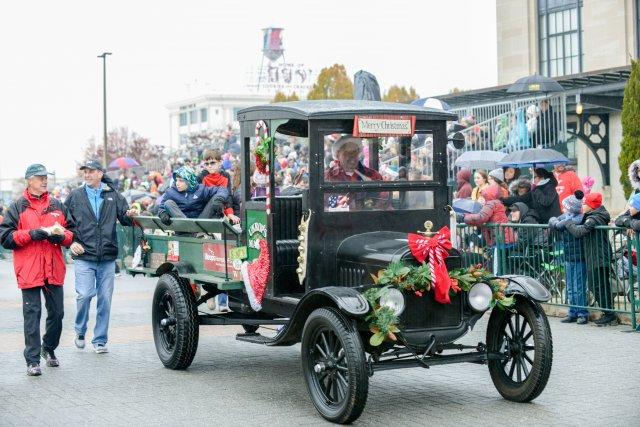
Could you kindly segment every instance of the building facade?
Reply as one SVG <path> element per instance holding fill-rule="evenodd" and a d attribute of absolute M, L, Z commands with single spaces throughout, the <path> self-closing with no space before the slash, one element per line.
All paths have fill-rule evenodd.
<path fill-rule="evenodd" d="M 617 162 L 622 138 L 621 113 L 623 93 L 629 73 L 632 58 L 637 58 L 639 50 L 639 0 L 496 0 L 498 86 L 439 97 L 457 109 L 476 110 L 511 100 L 515 106 L 519 99 L 506 92 L 507 88 L 521 77 L 539 74 L 553 78 L 564 87 L 565 92 L 557 96 L 562 102 L 565 145 L 570 145 L 570 156 L 576 160 L 578 173 L 581 177 L 590 176 L 597 181 L 593 191 L 601 191 L 609 208 L 618 212 L 625 206 L 625 197 L 619 184 L 620 172 Z"/>
<path fill-rule="evenodd" d="M 237 111 L 247 107 L 264 104 L 270 102 L 271 97 L 260 95 L 205 95 L 171 103 L 166 106 L 169 111 L 169 122 L 170 134 L 169 145 L 171 150 L 187 142 L 189 136 L 207 131 L 220 132 L 228 127 L 236 124 Z"/>

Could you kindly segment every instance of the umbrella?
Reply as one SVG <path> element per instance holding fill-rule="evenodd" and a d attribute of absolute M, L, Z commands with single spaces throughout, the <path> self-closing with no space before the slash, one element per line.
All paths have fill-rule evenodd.
<path fill-rule="evenodd" d="M 480 169 L 491 170 L 497 168 L 499 163 L 506 155 L 505 153 L 487 150 L 478 150 L 476 151 L 468 151 L 461 154 L 456 160 L 454 164 L 458 167 L 462 167 L 472 169 Z"/>
<path fill-rule="evenodd" d="M 123 169 L 128 169 L 136 166 L 140 166 L 140 164 L 135 160 L 131 158 L 125 157 L 119 157 L 111 162 L 108 166 L 110 170 Z"/>
<path fill-rule="evenodd" d="M 507 89 L 507 93 L 525 93 L 540 92 L 542 93 L 559 92 L 565 91 L 561 85 L 551 78 L 535 74 L 534 75 L 525 77 L 519 79 Z"/>
<path fill-rule="evenodd" d="M 454 199 L 452 202 L 452 206 L 453 210 L 457 213 L 461 213 L 465 214 L 470 213 L 474 214 L 479 212 L 482 208 L 482 204 L 478 202 L 471 199 L 465 198 L 458 199 Z"/>
<path fill-rule="evenodd" d="M 435 98 L 421 98 L 411 102 L 411 104 L 428 108 L 432 108 L 447 111 L 451 110 L 451 107 L 445 102 Z"/>
<path fill-rule="evenodd" d="M 559 152 L 553 149 L 531 148 L 512 152 L 506 155 L 498 164 L 501 166 L 505 166 L 510 167 L 543 166 L 559 164 L 565 164 L 569 163 L 569 159 Z"/>

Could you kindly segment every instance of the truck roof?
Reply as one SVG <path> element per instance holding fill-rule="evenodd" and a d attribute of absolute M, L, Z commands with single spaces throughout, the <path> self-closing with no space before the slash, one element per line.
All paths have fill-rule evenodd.
<path fill-rule="evenodd" d="M 427 108 L 409 104 L 362 100 L 307 100 L 300 101 L 266 104 L 243 109 L 238 112 L 238 121 L 269 119 L 282 119 L 293 118 L 306 120 L 319 119 L 342 119 L 357 115 L 391 114 L 396 115 L 414 115 L 419 120 L 457 120 L 457 115 L 446 111 L 431 108 Z"/>

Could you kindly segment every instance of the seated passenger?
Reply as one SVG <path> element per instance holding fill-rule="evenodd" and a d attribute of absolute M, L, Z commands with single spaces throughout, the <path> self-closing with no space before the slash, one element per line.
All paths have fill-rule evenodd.
<path fill-rule="evenodd" d="M 203 157 L 205 162 L 204 165 L 205 169 L 198 177 L 198 181 L 205 185 L 207 187 L 222 187 L 227 188 L 227 191 L 232 195 L 231 184 L 231 178 L 228 173 L 222 170 L 222 155 L 220 151 L 215 149 L 213 150 L 205 150 Z M 227 202 L 224 207 L 224 213 L 234 225 L 240 223 L 240 218 L 234 214 L 234 210 L 232 206 L 231 199 L 228 204 Z"/>
<path fill-rule="evenodd" d="M 206 187 L 202 184 L 198 184 L 195 172 L 191 169 L 187 167 L 181 167 L 173 173 L 173 184 L 165 193 L 162 202 L 158 210 L 158 215 L 162 222 L 167 225 L 171 224 L 171 218 L 219 218 L 223 216 L 223 208 L 228 199 L 229 195 L 228 191 L 226 187 Z"/>

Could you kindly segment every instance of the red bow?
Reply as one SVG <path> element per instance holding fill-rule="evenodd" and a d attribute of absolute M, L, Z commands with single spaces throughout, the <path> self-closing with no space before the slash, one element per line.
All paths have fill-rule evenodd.
<path fill-rule="evenodd" d="M 413 256 L 421 263 L 429 257 L 429 264 L 435 296 L 435 300 L 440 303 L 451 303 L 449 293 L 452 284 L 444 260 L 449 254 L 448 250 L 452 248 L 452 244 L 450 240 L 450 232 L 449 228 L 445 226 L 439 230 L 436 234 L 431 237 L 426 237 L 421 235 L 408 233 L 408 244 Z"/>

